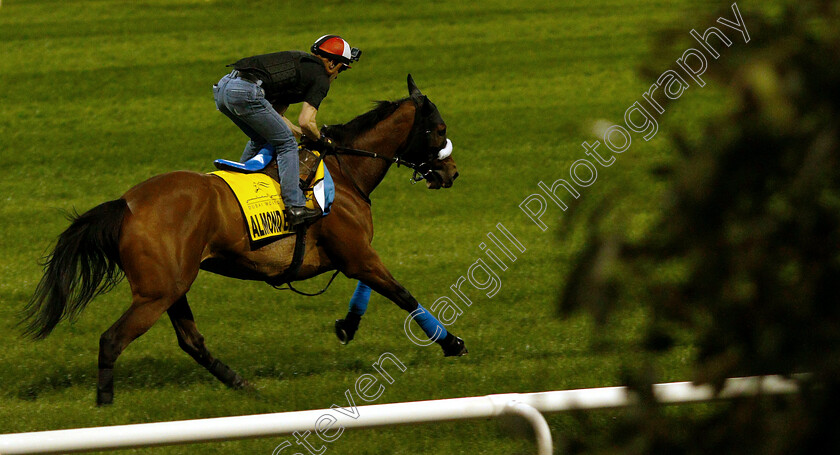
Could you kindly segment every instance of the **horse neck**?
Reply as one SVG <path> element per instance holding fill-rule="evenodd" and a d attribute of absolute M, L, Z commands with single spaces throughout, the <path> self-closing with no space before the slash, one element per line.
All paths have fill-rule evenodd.
<path fill-rule="evenodd" d="M 383 157 L 393 158 L 407 145 L 407 141 L 414 124 L 415 112 L 414 103 L 409 101 L 399 106 L 395 112 L 380 122 L 373 128 L 359 135 L 351 142 L 350 147 L 375 153 Z M 364 193 L 368 196 L 384 178 L 391 164 L 384 160 L 366 157 L 354 156 L 346 156 L 347 163 L 353 178 Z"/>

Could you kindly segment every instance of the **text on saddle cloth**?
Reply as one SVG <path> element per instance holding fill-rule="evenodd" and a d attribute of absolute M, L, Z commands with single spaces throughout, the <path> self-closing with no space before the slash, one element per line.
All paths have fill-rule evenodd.
<path fill-rule="evenodd" d="M 247 223 L 251 241 L 265 240 L 295 233 L 286 219 L 285 207 L 282 200 L 279 183 L 264 174 L 258 173 L 248 174 L 226 171 L 217 171 L 210 173 L 223 179 L 235 194 Z M 334 184 L 328 171 L 321 161 L 310 189 L 303 192 L 307 197 L 307 206 L 311 208 L 320 207 L 324 214 L 328 214 L 335 195 Z"/>

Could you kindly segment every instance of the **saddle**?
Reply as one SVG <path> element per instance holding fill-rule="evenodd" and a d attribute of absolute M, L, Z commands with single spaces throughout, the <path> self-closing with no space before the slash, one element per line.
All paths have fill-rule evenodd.
<path fill-rule="evenodd" d="M 273 159 L 275 152 L 274 146 L 270 144 L 265 144 L 254 157 L 243 163 L 222 159 L 218 159 L 214 161 L 215 167 L 220 170 L 247 174 L 256 173 L 262 173 L 277 181 L 277 167 L 276 163 Z M 300 187 L 303 191 L 309 190 L 318 173 L 319 167 L 322 163 L 323 157 L 318 153 L 301 145 L 298 147 Z"/>

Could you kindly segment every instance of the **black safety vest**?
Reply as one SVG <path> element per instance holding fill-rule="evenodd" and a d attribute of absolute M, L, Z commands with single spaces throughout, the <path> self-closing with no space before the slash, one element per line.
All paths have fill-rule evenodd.
<path fill-rule="evenodd" d="M 250 76 L 263 81 L 262 87 L 265 89 L 267 98 L 278 95 L 286 91 L 296 91 L 301 89 L 301 60 L 306 59 L 317 61 L 317 58 L 305 52 L 299 51 L 285 51 L 248 57 L 241 59 L 235 63 L 228 65 L 241 72 L 246 73 Z"/>

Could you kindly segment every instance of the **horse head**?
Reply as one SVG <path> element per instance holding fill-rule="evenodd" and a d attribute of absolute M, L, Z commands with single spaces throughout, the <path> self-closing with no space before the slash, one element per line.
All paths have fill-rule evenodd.
<path fill-rule="evenodd" d="M 452 143 L 447 137 L 447 130 L 446 125 L 437 107 L 416 85 L 410 73 L 407 78 L 409 95 L 415 106 L 415 123 L 410 136 L 409 143 L 406 150 L 403 154 L 404 159 L 413 163 L 418 167 L 418 171 L 426 181 L 427 188 L 431 189 L 448 188 L 452 186 L 454 181 L 459 175 L 456 164 L 452 156 Z"/>
<path fill-rule="evenodd" d="M 452 156 L 452 143 L 447 138 L 447 127 L 436 106 L 417 87 L 412 78 L 408 75 L 409 97 L 396 101 L 379 101 L 374 109 L 344 124 L 324 126 L 322 133 L 333 140 L 338 145 L 355 151 L 351 153 L 345 149 L 343 155 L 359 155 L 361 151 L 363 156 L 344 156 L 349 168 L 355 169 L 357 173 L 352 179 L 354 187 L 366 197 L 382 180 L 390 165 L 396 163 L 415 169 L 414 181 L 425 180 L 428 189 L 450 188 L 458 174 L 457 167 Z M 385 161 L 372 159 L 364 153 L 371 153 Z"/>

